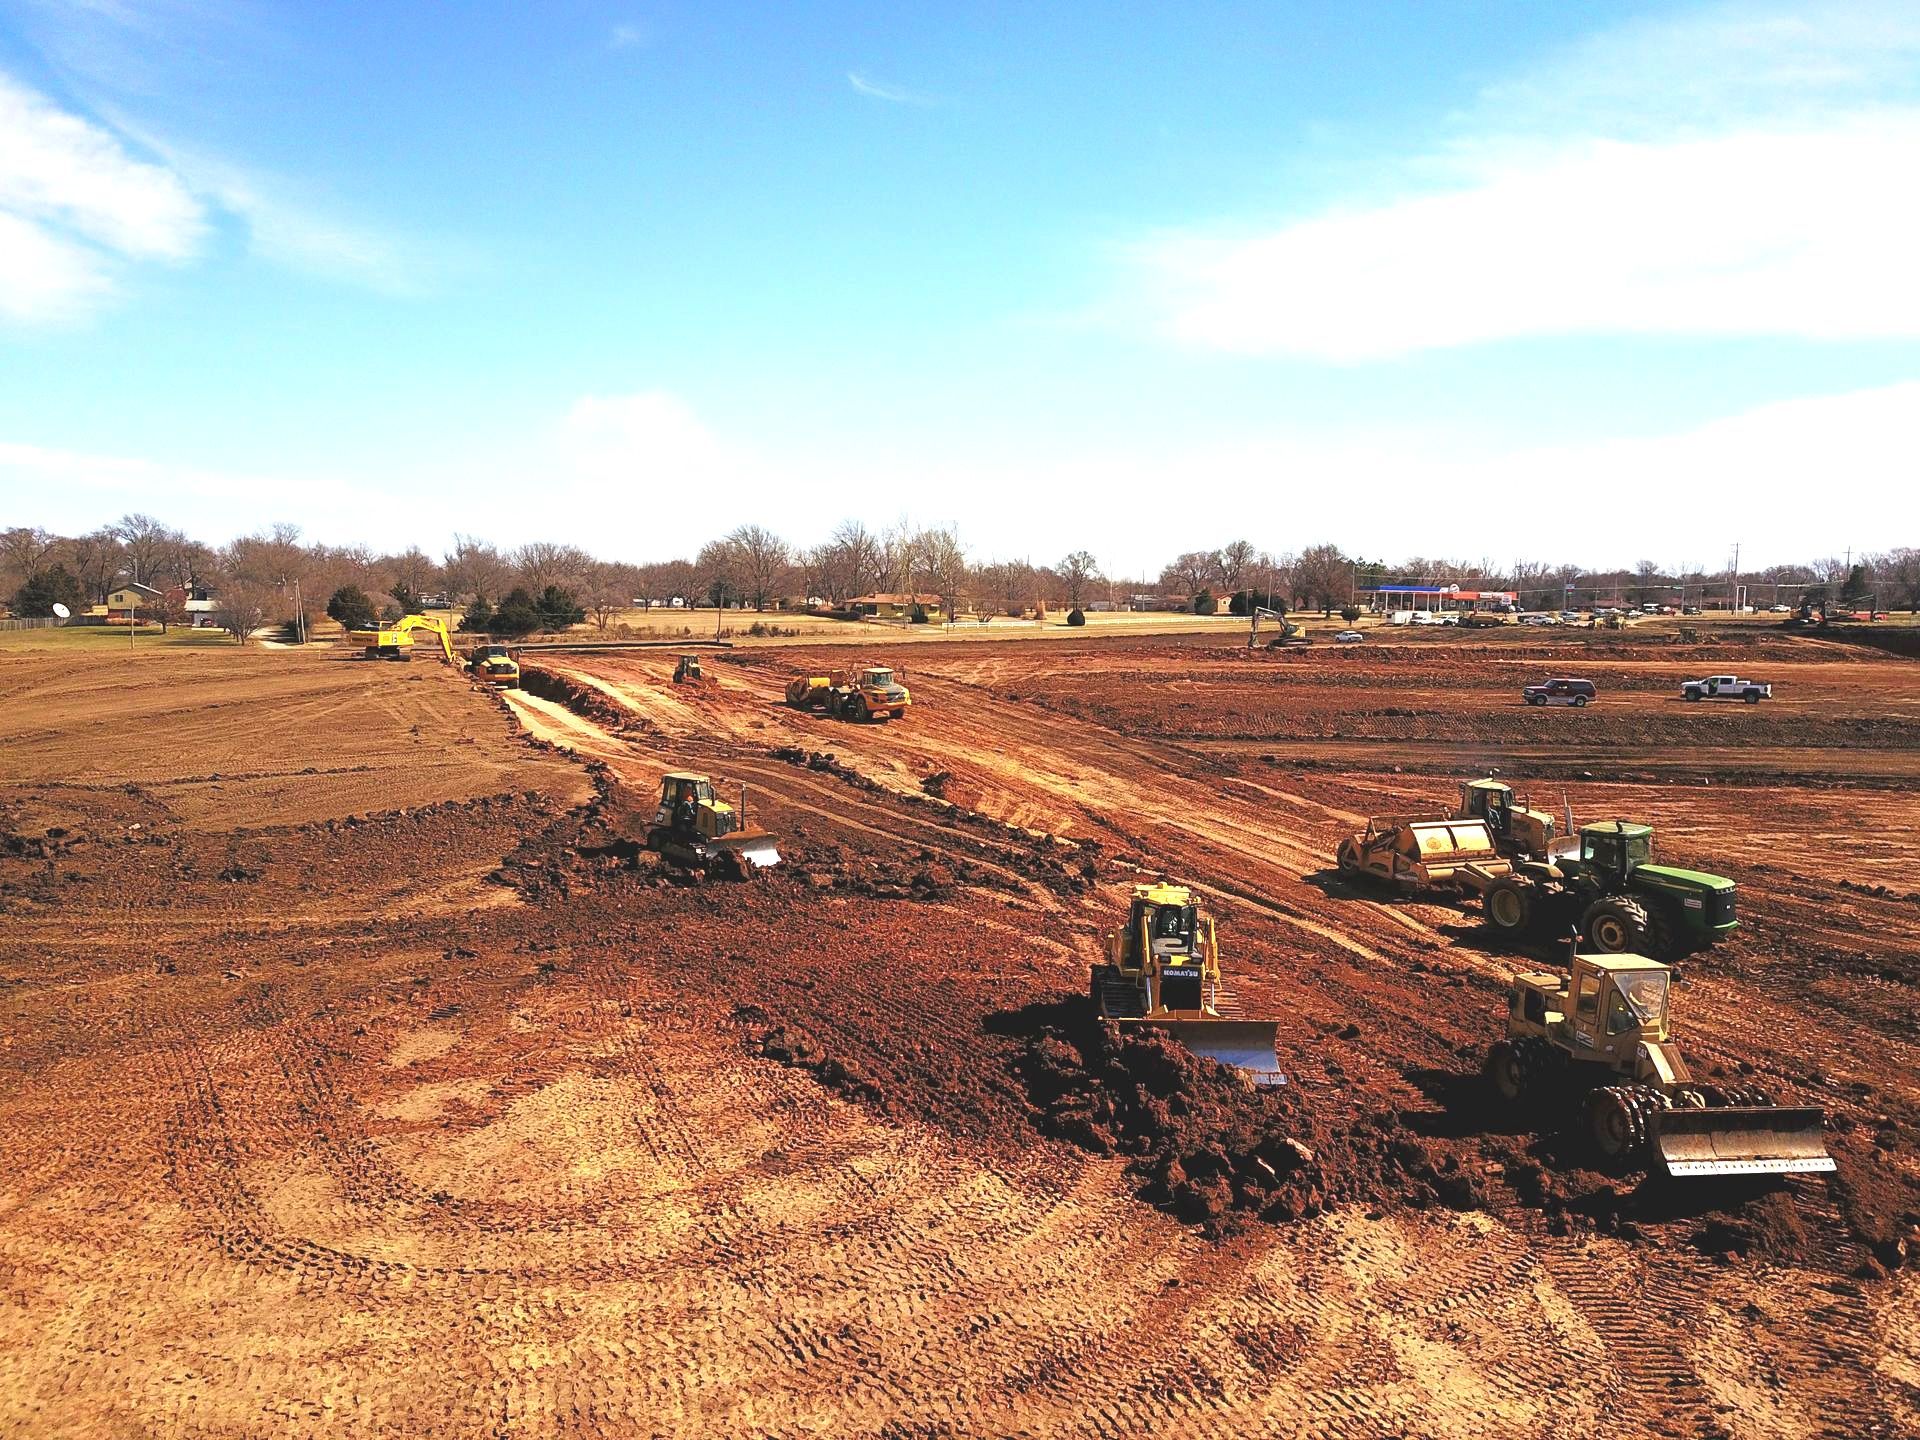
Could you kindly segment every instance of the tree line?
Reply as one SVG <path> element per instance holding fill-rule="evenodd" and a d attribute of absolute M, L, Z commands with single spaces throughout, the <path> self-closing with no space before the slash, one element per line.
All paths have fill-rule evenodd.
<path fill-rule="evenodd" d="M 393 553 L 303 541 L 297 527 L 285 524 L 214 547 L 137 512 L 83 535 L 62 536 L 31 525 L 0 530 L 0 591 L 16 615 L 50 615 L 56 602 L 80 611 L 132 580 L 157 592 L 142 610 L 165 624 L 183 620 L 185 599 L 206 594 L 222 627 L 243 638 L 271 622 L 302 628 L 324 613 L 353 627 L 410 612 L 423 596 L 443 594 L 467 611 L 468 628 L 513 635 L 589 621 L 603 630 L 634 606 L 841 606 L 873 592 L 932 598 L 948 613 L 1046 614 L 1050 609 L 1151 603 L 1210 612 L 1221 607 L 1336 610 L 1361 603 L 1381 586 L 1397 583 L 1518 591 L 1524 607 L 1556 609 L 1565 593 L 1642 602 L 1731 594 L 1732 574 L 1642 561 L 1634 567 L 1597 569 L 1574 564 L 1467 562 L 1413 556 L 1394 565 L 1349 554 L 1330 542 L 1278 554 L 1244 539 L 1175 556 L 1154 578 L 1112 576 L 1088 550 L 1074 550 L 1053 563 L 973 558 L 953 528 L 899 524 L 879 531 L 847 519 L 816 545 L 797 547 L 757 523 L 742 525 L 686 558 L 644 563 L 599 559 L 577 546 L 540 540 L 509 547 L 460 533 L 437 559 L 416 547 Z M 1765 567 L 1738 579 L 1849 600 L 1871 595 L 1881 609 L 1920 609 L 1920 548 L 1898 547 L 1880 553 Z"/>

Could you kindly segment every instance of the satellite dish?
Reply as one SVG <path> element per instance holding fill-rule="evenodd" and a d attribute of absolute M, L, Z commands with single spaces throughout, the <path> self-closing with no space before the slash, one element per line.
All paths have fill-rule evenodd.
<path fill-rule="evenodd" d="M 58 618 L 64 620 L 71 617 L 71 611 L 68 606 L 61 602 L 55 602 L 52 607 L 54 615 Z"/>

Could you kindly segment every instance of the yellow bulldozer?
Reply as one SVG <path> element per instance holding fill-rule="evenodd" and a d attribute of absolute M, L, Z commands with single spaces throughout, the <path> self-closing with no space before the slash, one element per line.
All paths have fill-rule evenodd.
<path fill-rule="evenodd" d="M 1163 882 L 1134 886 L 1127 924 L 1104 935 L 1104 962 L 1091 966 L 1090 993 L 1096 1012 L 1123 1028 L 1142 1027 L 1165 1031 L 1190 1050 L 1240 1070 L 1257 1086 L 1284 1085 L 1276 1051 L 1277 1023 L 1245 1019 L 1230 990 L 1222 983 L 1214 921 L 1199 911 L 1189 887 Z"/>
<path fill-rule="evenodd" d="M 413 631 L 425 630 L 437 638 L 446 663 L 457 666 L 458 662 L 447 625 L 437 618 L 419 614 L 408 614 L 396 622 L 382 623 L 374 627 L 349 631 L 350 642 L 362 647 L 365 658 L 411 662 L 414 642 Z"/>
<path fill-rule="evenodd" d="M 746 820 L 746 790 L 743 784 L 738 809 L 720 799 L 710 777 L 690 772 L 671 772 L 662 777 L 659 801 L 645 845 L 679 868 L 725 878 L 744 880 L 781 862 L 774 837 Z"/>
<path fill-rule="evenodd" d="M 795 709 L 818 711 L 854 720 L 877 721 L 903 718 L 912 701 L 909 690 L 897 680 L 893 668 L 871 664 L 856 671 L 837 671 L 822 675 L 797 675 L 787 685 L 786 702 Z"/>
<path fill-rule="evenodd" d="M 1601 1157 L 1613 1163 L 1647 1165 L 1675 1178 L 1831 1173 L 1836 1167 L 1822 1140 L 1823 1116 L 1820 1109 L 1780 1107 L 1753 1087 L 1713 1084 L 1694 1078 L 1669 1030 L 1672 967 L 1638 954 L 1574 955 L 1567 975 L 1549 971 L 1517 974 L 1512 980 L 1504 1038 L 1491 1046 L 1485 1068 L 1495 1090 L 1507 1103 L 1583 1104 L 1585 1124 Z"/>

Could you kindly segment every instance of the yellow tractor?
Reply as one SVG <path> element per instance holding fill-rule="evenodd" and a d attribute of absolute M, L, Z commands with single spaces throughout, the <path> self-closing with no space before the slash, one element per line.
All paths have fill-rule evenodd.
<path fill-rule="evenodd" d="M 1091 967 L 1090 992 L 1097 1013 L 1123 1028 L 1140 1027 L 1165 1031 L 1194 1052 L 1241 1070 L 1258 1086 L 1284 1085 L 1276 1050 L 1277 1024 L 1246 1019 L 1221 979 L 1214 919 L 1200 913 L 1187 886 L 1163 883 L 1134 885 L 1127 924 L 1104 936 L 1104 962 Z"/>
<path fill-rule="evenodd" d="M 849 719 L 875 721 L 903 718 L 911 703 L 910 691 L 896 679 L 893 668 L 871 664 L 855 672 L 838 671 L 823 675 L 798 675 L 791 680 L 786 691 L 786 702 L 795 709 L 819 711 Z"/>
<path fill-rule="evenodd" d="M 1601 1156 L 1614 1163 L 1650 1165 L 1673 1177 L 1756 1176 L 1832 1172 L 1836 1167 L 1822 1140 L 1823 1115 L 1819 1109 L 1778 1107 L 1758 1089 L 1697 1081 L 1670 1035 L 1668 1009 L 1674 974 L 1669 966 L 1635 954 L 1574 955 L 1568 976 L 1553 972 L 1521 973 L 1512 979 L 1504 1039 L 1491 1046 L 1485 1068 L 1495 1090 L 1510 1105 L 1540 1100 L 1584 1105 L 1585 1123 Z"/>
<path fill-rule="evenodd" d="M 699 656 L 691 654 L 684 654 L 679 657 L 672 677 L 673 683 L 678 684 L 702 681 L 704 677 Z"/>
<path fill-rule="evenodd" d="M 738 810 L 720 799 L 709 776 L 686 772 L 670 772 L 662 778 L 659 801 L 645 845 L 679 868 L 741 881 L 781 862 L 773 835 L 748 823 L 745 817 L 746 793 L 744 785 Z"/>
<path fill-rule="evenodd" d="M 516 688 L 520 682 L 520 668 L 507 645 L 495 643 L 476 645 L 469 653 L 468 661 L 469 672 L 474 679 L 503 688 Z"/>
<path fill-rule="evenodd" d="M 456 666 L 458 662 L 447 625 L 439 619 L 419 614 L 408 614 L 398 621 L 349 632 L 349 641 L 362 647 L 365 658 L 411 662 L 414 630 L 426 630 L 437 638 L 446 663 Z"/>

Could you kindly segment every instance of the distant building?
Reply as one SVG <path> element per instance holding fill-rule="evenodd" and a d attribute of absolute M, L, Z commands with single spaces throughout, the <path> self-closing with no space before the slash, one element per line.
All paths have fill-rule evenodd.
<path fill-rule="evenodd" d="M 120 610 L 135 609 L 152 605 L 161 598 L 162 592 L 154 587 L 131 581 L 123 584 L 108 594 L 105 603 L 107 610 Z"/>
<path fill-rule="evenodd" d="M 877 593 L 854 598 L 848 602 L 849 613 L 868 618 L 900 620 L 909 620 L 916 605 L 923 610 L 930 622 L 938 622 L 943 618 L 941 597 L 936 594 L 907 594 Z"/>

